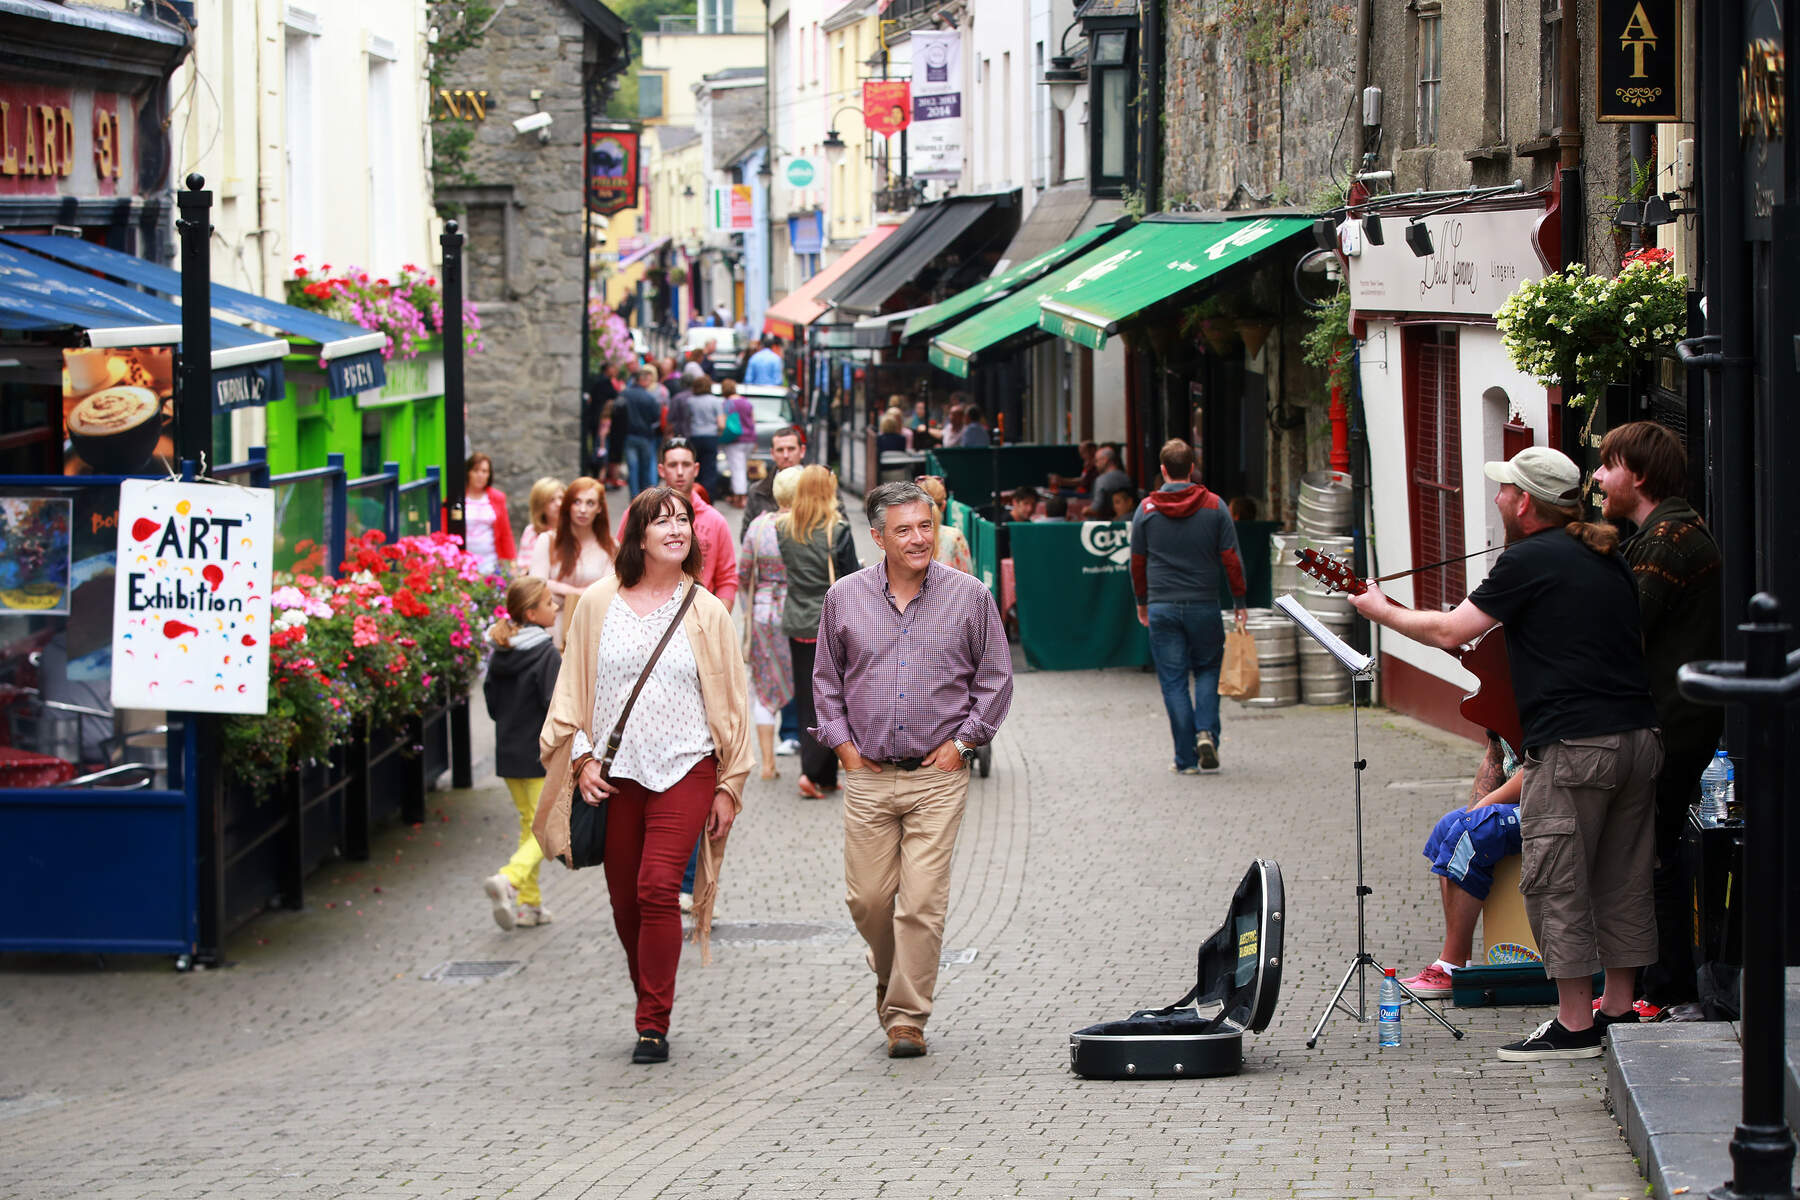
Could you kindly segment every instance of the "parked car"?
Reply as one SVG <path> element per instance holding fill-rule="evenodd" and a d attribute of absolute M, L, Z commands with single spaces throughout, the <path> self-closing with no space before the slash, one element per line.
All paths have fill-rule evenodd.
<path fill-rule="evenodd" d="M 696 326 L 687 330 L 683 347 L 684 357 L 697 351 L 703 350 L 708 340 L 716 343 L 714 351 L 705 364 L 709 377 L 714 379 L 739 378 L 739 371 L 736 336 L 732 327 Z"/>

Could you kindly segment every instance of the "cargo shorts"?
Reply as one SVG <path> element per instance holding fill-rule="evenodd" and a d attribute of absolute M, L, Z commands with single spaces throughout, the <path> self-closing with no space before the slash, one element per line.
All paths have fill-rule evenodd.
<path fill-rule="evenodd" d="M 1641 729 L 1620 733 L 1560 740 L 1527 749 L 1519 814 L 1522 843 L 1520 888 L 1532 931 L 1550 978 L 1584 978 L 1603 968 L 1642 968 L 1658 960 L 1652 881 L 1655 852 L 1655 782 L 1664 757 L 1658 729 Z"/>

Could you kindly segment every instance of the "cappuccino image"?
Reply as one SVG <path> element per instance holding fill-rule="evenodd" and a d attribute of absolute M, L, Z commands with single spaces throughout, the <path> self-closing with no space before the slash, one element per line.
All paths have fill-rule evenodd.
<path fill-rule="evenodd" d="M 162 400 L 152 389 L 120 385 L 103 389 L 79 401 L 67 412 L 66 425 L 70 446 L 79 458 L 97 472 L 128 473 L 142 468 L 155 450 L 163 433 Z"/>
<path fill-rule="evenodd" d="M 157 394 L 146 388 L 120 386 L 99 391 L 83 399 L 68 416 L 69 434 L 96 437 L 112 436 L 133 428 L 159 414 L 161 403 Z"/>

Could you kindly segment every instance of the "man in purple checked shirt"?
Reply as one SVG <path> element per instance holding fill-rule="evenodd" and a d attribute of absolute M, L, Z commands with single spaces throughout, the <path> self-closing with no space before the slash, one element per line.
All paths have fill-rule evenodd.
<path fill-rule="evenodd" d="M 1010 651 L 993 597 L 977 579 L 932 560 L 936 534 L 932 502 L 915 483 L 882 484 L 867 495 L 865 510 L 883 559 L 837 581 L 823 602 L 814 672 L 815 738 L 837 753 L 843 768 L 846 899 L 876 977 L 876 1006 L 891 1058 L 925 1055 L 924 1028 L 931 1011 L 950 889 L 950 867 L 976 747 L 992 740 L 1009 709 L 1012 691 Z"/>

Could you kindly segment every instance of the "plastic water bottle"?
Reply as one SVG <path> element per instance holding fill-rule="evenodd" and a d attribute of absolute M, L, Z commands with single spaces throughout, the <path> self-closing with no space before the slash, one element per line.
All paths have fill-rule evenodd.
<path fill-rule="evenodd" d="M 1399 1047 L 1401 1043 L 1401 1010 L 1403 998 L 1394 969 L 1388 967 L 1381 982 L 1378 1003 L 1379 1043 L 1381 1047 Z"/>
<path fill-rule="evenodd" d="M 1716 822 L 1728 819 L 1731 794 L 1734 781 L 1734 767 L 1725 749 L 1721 748 L 1716 751 L 1714 758 L 1707 766 L 1701 776 L 1702 813 Z"/>

